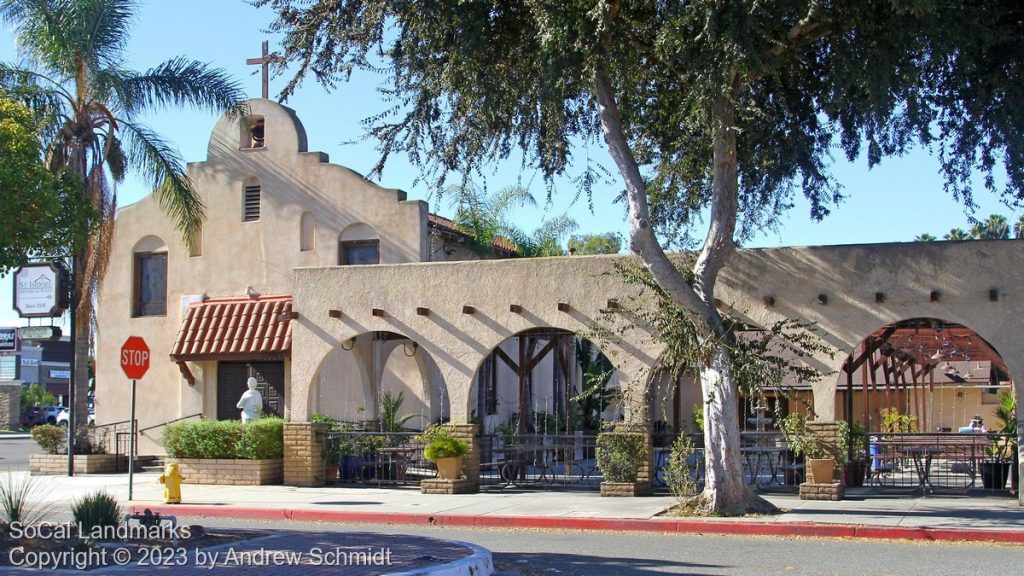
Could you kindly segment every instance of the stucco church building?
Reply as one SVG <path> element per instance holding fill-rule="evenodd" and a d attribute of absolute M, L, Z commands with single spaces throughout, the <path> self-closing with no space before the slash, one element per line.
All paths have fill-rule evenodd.
<path fill-rule="evenodd" d="M 188 172 L 206 207 L 207 218 L 198 242 L 189 250 L 153 195 L 118 211 L 109 267 L 99 293 L 96 351 L 96 424 L 127 421 L 130 385 L 117 365 L 119 347 L 128 336 L 142 336 L 152 350 L 152 367 L 139 385 L 138 409 L 140 453 L 163 453 L 159 440 L 162 424 L 184 418 L 238 419 L 236 404 L 250 376 L 257 378 L 267 411 L 301 423 L 318 411 L 349 421 L 372 421 L 379 417 L 381 391 L 402 392 L 413 429 L 442 418 L 458 423 L 476 422 L 489 430 L 532 403 L 532 413 L 558 414 L 569 410 L 568 397 L 581 386 L 580 351 L 562 336 L 612 334 L 595 342 L 612 366 L 612 385 L 644 397 L 663 349 L 641 325 L 629 327 L 617 307 L 639 292 L 611 271 L 618 256 L 478 260 L 452 222 L 431 213 L 425 201 L 408 200 L 402 190 L 382 188 L 309 148 L 303 126 L 292 110 L 266 99 L 252 99 L 250 124 L 225 116 L 213 127 L 205 160 L 189 164 Z M 1009 388 L 1024 364 L 1018 320 L 1024 312 L 1024 243 L 1017 241 L 974 241 L 740 250 L 730 260 L 715 292 L 722 305 L 754 325 L 767 326 L 786 317 L 812 322 L 833 352 L 807 360 L 829 376 L 802 391 L 819 421 L 842 419 L 844 410 L 871 418 L 877 408 L 843 398 L 844 365 L 868 352 L 865 342 L 898 335 L 909 326 L 966 326 L 989 363 L 989 386 Z M 699 387 L 685 378 L 676 389 L 658 393 L 672 405 L 660 415 L 610 413 L 604 417 L 668 421 L 674 430 L 693 430 L 688 413 L 700 400 Z M 955 428 L 963 417 L 908 399 L 907 409 L 934 413 L 929 427 Z M 981 391 L 971 404 L 967 411 L 987 409 Z"/>

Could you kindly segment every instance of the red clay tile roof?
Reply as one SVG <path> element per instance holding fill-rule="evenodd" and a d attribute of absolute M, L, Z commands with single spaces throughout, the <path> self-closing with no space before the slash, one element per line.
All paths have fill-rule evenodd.
<path fill-rule="evenodd" d="M 464 230 L 457 227 L 454 221 L 435 214 L 428 214 L 428 221 L 436 228 L 449 233 L 463 236 L 469 238 L 472 234 Z M 493 244 L 495 248 L 513 255 L 518 253 L 518 247 L 510 240 L 506 238 L 498 236 L 493 239 Z"/>
<path fill-rule="evenodd" d="M 291 322 L 292 300 L 291 294 L 253 297 L 218 297 L 191 304 L 182 323 L 177 339 L 172 349 L 171 358 L 176 361 L 188 360 L 241 359 L 289 353 L 291 345 Z"/>

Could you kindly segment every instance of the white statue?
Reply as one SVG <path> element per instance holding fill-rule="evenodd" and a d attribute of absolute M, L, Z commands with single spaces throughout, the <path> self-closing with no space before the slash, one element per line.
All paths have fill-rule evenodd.
<path fill-rule="evenodd" d="M 256 420 L 261 415 L 263 404 L 263 400 L 261 395 L 257 389 L 257 379 L 251 376 L 247 381 L 248 390 L 244 392 L 236 406 L 238 408 L 242 410 L 241 419 L 243 424 L 250 423 Z"/>

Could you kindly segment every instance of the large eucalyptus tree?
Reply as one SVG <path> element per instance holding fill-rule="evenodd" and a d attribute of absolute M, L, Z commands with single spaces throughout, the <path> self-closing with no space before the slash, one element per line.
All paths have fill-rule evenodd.
<path fill-rule="evenodd" d="M 994 170 L 1006 168 L 1005 188 L 998 191 L 1012 202 L 1020 199 L 1024 180 L 1024 94 L 1021 65 L 1024 54 L 1024 9 L 1017 1 L 845 0 L 466 0 L 458 2 L 420 2 L 405 0 L 255 0 L 278 14 L 273 28 L 285 32 L 284 55 L 296 67 L 285 96 L 310 74 L 330 88 L 357 68 L 383 70 L 391 80 L 384 93 L 393 101 L 390 113 L 367 120 L 382 149 L 381 166 L 390 154 L 402 153 L 433 174 L 464 173 L 520 149 L 531 166 L 551 178 L 570 168 L 574 143 L 601 135 L 624 183 L 630 214 L 630 247 L 679 306 L 687 309 L 703 348 L 699 369 L 705 405 L 706 486 L 703 503 L 716 514 L 738 514 L 767 507 L 743 482 L 729 330 L 715 306 L 713 292 L 718 275 L 739 240 L 759 226 L 771 226 L 798 193 L 810 199 L 811 217 L 821 219 L 842 196 L 841 186 L 827 170 L 833 151 L 855 158 L 864 152 L 870 165 L 920 142 L 938 152 L 952 197 L 972 207 L 971 172 L 977 168 L 988 175 L 986 187 L 995 190 Z M 674 267 L 663 250 L 695 229 L 703 212 L 709 224 L 697 257 L 686 274 Z"/>
<path fill-rule="evenodd" d="M 132 170 L 149 179 L 164 211 L 173 219 L 186 242 L 192 242 L 204 218 L 204 206 L 187 175 L 183 161 L 171 145 L 139 121 L 146 114 L 171 106 L 187 106 L 219 112 L 243 112 L 241 88 L 221 71 L 180 56 L 141 73 L 125 68 L 127 43 L 138 2 L 130 0 L 4 0 L 0 2 L 0 19 L 13 26 L 18 50 L 26 65 L 0 64 L 0 84 L 23 96 L 25 101 L 44 121 L 42 128 L 49 169 L 56 174 L 68 173 L 82 180 L 93 214 L 88 240 L 72 255 L 77 275 L 74 342 L 77 359 L 74 376 L 77 422 L 84 424 L 88 381 L 87 363 L 93 319 L 95 293 L 107 265 L 116 201 L 116 185 Z"/>

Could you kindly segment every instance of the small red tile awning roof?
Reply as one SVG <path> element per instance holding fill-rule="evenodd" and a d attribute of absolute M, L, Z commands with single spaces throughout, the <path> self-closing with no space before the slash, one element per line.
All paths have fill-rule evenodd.
<path fill-rule="evenodd" d="M 290 352 L 291 342 L 292 295 L 214 297 L 192 303 L 186 314 L 171 352 L 171 359 L 179 362 L 187 360 L 240 360 L 284 356 Z"/>
<path fill-rule="evenodd" d="M 434 214 L 429 214 L 428 217 L 429 224 L 436 229 L 452 235 L 470 238 L 472 234 L 459 228 L 453 220 Z M 503 237 L 497 236 L 492 241 L 494 248 L 509 255 L 517 255 L 519 250 L 515 243 L 508 239 Z"/>

